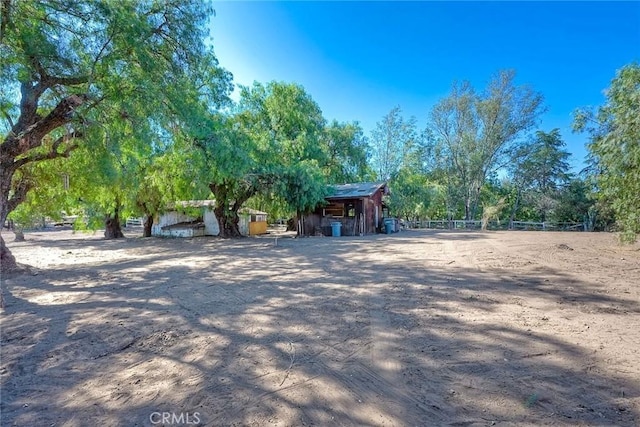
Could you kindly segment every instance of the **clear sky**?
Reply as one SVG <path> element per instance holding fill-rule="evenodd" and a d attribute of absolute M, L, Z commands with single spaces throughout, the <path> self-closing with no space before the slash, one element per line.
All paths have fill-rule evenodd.
<path fill-rule="evenodd" d="M 529 85 L 544 95 L 547 110 L 538 128 L 545 131 L 558 127 L 573 156 L 571 165 L 579 171 L 586 154 L 586 135 L 571 134 L 572 113 L 577 107 L 601 105 L 605 100 L 603 92 L 619 68 L 634 61 L 640 62 L 640 2 L 357 2 L 256 2 L 214 1 L 216 16 L 210 21 L 214 48 L 221 65 L 232 73 L 237 84 L 249 85 L 254 81 L 265 83 L 273 80 L 300 83 L 319 105 L 328 120 L 359 121 L 368 137 L 379 120 L 395 106 L 400 106 L 406 117 L 415 116 L 422 129 L 426 124 L 426 117 L 433 104 L 446 95 L 455 80 L 468 80 L 480 91 L 497 71 L 510 68 L 517 71 L 516 83 Z"/>

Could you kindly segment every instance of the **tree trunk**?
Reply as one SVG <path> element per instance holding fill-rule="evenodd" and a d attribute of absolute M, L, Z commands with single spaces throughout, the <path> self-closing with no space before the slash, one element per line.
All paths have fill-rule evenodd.
<path fill-rule="evenodd" d="M 0 271 L 4 273 L 17 270 L 18 268 L 15 258 L 7 247 L 1 233 L 0 234 Z"/>
<path fill-rule="evenodd" d="M 509 224 L 508 228 L 511 230 L 513 229 L 513 224 L 515 217 L 515 215 L 519 206 L 519 204 L 521 192 L 518 190 L 514 204 L 510 215 Z"/>
<path fill-rule="evenodd" d="M 14 235 L 14 241 L 17 242 L 21 242 L 25 241 L 25 239 L 23 231 L 20 229 L 15 229 L 15 228 L 13 229 Z"/>
<path fill-rule="evenodd" d="M 5 223 L 9 214 L 15 207 L 18 204 L 10 202 L 11 184 L 13 172 L 6 162 L 6 160 L 3 155 L 0 164 L 0 188 L 1 192 L 0 197 L 0 240 L 1 244 L 0 251 L 0 272 L 7 272 L 19 269 L 14 257 L 6 246 L 3 238 L 2 237 L 2 231 L 5 227 Z M 13 159 L 9 159 L 9 163 L 13 163 Z M 11 199 L 15 199 L 15 196 Z"/>
<path fill-rule="evenodd" d="M 151 237 L 153 222 L 153 215 L 146 215 L 145 218 L 143 226 L 143 237 Z"/>
<path fill-rule="evenodd" d="M 297 235 L 298 236 L 302 236 L 306 234 L 304 228 L 304 218 L 300 210 L 296 210 L 296 220 L 297 218 L 296 224 L 300 224 L 300 227 L 296 227 Z"/>
<path fill-rule="evenodd" d="M 13 220 L 9 220 L 9 228 L 14 234 L 14 241 L 17 242 L 21 242 L 25 241 L 25 239 L 23 231 L 21 227 L 16 227 L 16 225 L 14 221 Z"/>
<path fill-rule="evenodd" d="M 465 221 L 469 221 L 471 218 L 471 209 L 470 205 L 471 203 L 470 196 L 467 196 L 465 199 Z"/>
<path fill-rule="evenodd" d="M 481 188 L 482 187 L 478 185 L 474 185 L 473 189 L 471 191 L 471 203 L 470 216 L 469 220 L 475 220 L 480 197 Z"/>
<path fill-rule="evenodd" d="M 478 208 L 479 198 L 479 192 L 475 193 L 474 194 L 474 195 L 471 207 L 470 220 L 475 220 Z"/>
<path fill-rule="evenodd" d="M 241 207 L 250 197 L 254 195 L 256 191 L 254 187 L 249 187 L 243 190 L 238 190 L 232 191 L 233 187 L 232 183 L 224 182 L 220 183 L 210 183 L 209 187 L 215 198 L 216 202 L 216 206 L 214 209 L 214 213 L 219 224 L 220 233 L 219 236 L 225 238 L 231 238 L 242 237 L 239 227 L 239 219 L 238 212 Z"/>
<path fill-rule="evenodd" d="M 17 270 L 18 268 L 15 258 L 6 246 L 4 240 L 2 236 L 1 230 L 4 225 L 4 223 L 0 225 L 0 275 L 13 271 Z M 4 280 L 0 280 L 0 309 L 4 309 Z"/>
<path fill-rule="evenodd" d="M 119 214 L 119 207 L 116 207 L 114 211 L 114 216 L 107 215 L 105 219 L 105 230 L 104 234 L 106 239 L 115 239 L 125 237 L 121 229 Z"/>
<path fill-rule="evenodd" d="M 119 219 L 117 215 L 113 217 L 109 216 L 105 219 L 105 230 L 104 234 L 106 239 L 110 239 L 123 238 L 124 236 L 123 232 L 122 232 L 120 224 Z"/>
<path fill-rule="evenodd" d="M 219 236 L 225 238 L 233 238 L 242 236 L 239 229 L 239 218 L 237 210 L 225 209 L 225 207 L 222 203 L 220 206 L 216 206 L 214 210 L 215 215 L 217 220 L 218 220 L 220 232 Z"/>

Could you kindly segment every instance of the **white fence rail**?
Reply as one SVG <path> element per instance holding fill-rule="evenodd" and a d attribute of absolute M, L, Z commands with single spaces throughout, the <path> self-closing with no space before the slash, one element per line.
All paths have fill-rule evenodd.
<path fill-rule="evenodd" d="M 126 226 L 142 226 L 143 224 L 144 218 L 140 217 L 141 218 L 128 218 L 126 221 Z"/>
<path fill-rule="evenodd" d="M 587 231 L 586 223 L 558 222 L 541 222 L 513 221 L 510 225 L 509 221 L 489 221 L 487 224 L 487 229 L 492 230 L 531 230 L 554 231 Z M 405 227 L 410 228 L 445 229 L 482 229 L 482 221 L 478 220 L 472 220 L 468 221 L 462 220 L 423 220 L 419 221 L 404 221 Z"/>

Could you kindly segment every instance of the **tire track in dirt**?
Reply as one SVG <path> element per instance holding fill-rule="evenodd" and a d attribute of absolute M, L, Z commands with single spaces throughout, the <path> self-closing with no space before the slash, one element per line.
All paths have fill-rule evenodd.
<path fill-rule="evenodd" d="M 283 388 L 263 394 L 254 404 L 275 394 L 286 393 L 301 388 L 306 389 L 305 393 L 314 395 L 324 401 L 331 410 L 330 414 L 322 414 L 332 416 L 331 420 L 341 425 L 370 425 L 413 426 L 424 425 L 427 421 L 432 425 L 441 423 L 448 418 L 443 410 L 447 405 L 444 400 L 432 398 L 436 393 L 419 396 L 403 387 L 405 383 L 400 372 L 382 373 L 378 367 L 370 367 L 368 357 L 358 359 L 359 350 L 348 354 L 330 345 L 322 354 L 322 359 L 315 359 L 309 376 Z M 327 420 L 318 419 L 318 414 L 302 407 L 298 409 L 309 422 L 322 422 Z M 398 361 L 390 361 L 391 365 L 402 366 Z M 334 420 L 333 416 L 344 417 Z"/>
<path fill-rule="evenodd" d="M 396 383 L 399 375 L 402 369 L 400 362 L 394 357 L 393 350 L 393 342 L 395 339 L 392 329 L 389 314 L 384 308 L 384 300 L 378 293 L 370 299 L 371 330 L 370 365 L 383 378 L 391 383 Z"/>
<path fill-rule="evenodd" d="M 408 392 L 402 387 L 405 383 L 402 375 L 403 365 L 397 357 L 400 337 L 394 331 L 388 311 L 385 307 L 385 301 L 381 293 L 375 293 L 370 299 L 370 350 L 368 366 L 354 362 L 353 371 L 358 372 L 359 381 L 349 381 L 353 376 L 343 379 L 353 389 L 363 393 L 374 393 L 379 395 L 387 408 L 389 413 L 404 421 L 408 425 L 419 425 L 427 419 L 431 422 L 442 421 L 442 414 L 438 413 L 444 402 L 434 403 L 427 403 Z"/>
<path fill-rule="evenodd" d="M 430 424 L 441 422 L 446 419 L 440 408 L 446 403 L 432 401 L 425 398 L 422 399 L 402 388 L 404 382 L 401 378 L 396 382 L 392 382 L 386 379 L 376 370 L 372 369 L 357 361 L 352 361 L 345 364 L 343 369 L 337 369 L 322 362 L 319 363 L 325 374 L 339 381 L 351 395 L 359 397 L 358 403 L 368 406 L 367 414 L 374 425 L 424 425 L 427 420 Z"/>
<path fill-rule="evenodd" d="M 370 332 L 355 346 L 345 350 L 337 344 L 323 343 L 320 351 L 304 355 L 298 360 L 299 366 L 293 366 L 288 385 L 273 388 L 245 402 L 238 409 L 227 408 L 226 421 L 238 419 L 242 412 L 258 413 L 276 402 L 311 401 L 320 402 L 325 411 L 310 410 L 306 405 L 291 406 L 279 415 L 280 420 L 292 422 L 323 425 L 336 423 L 342 425 L 413 426 L 424 425 L 427 421 L 434 425 L 443 423 L 451 415 L 446 411 L 450 407 L 441 396 L 437 385 L 432 391 L 416 393 L 406 383 L 403 373 L 404 366 L 396 356 L 403 350 L 398 346 L 401 337 L 397 335 L 385 306 L 385 298 L 378 293 L 370 298 Z"/>

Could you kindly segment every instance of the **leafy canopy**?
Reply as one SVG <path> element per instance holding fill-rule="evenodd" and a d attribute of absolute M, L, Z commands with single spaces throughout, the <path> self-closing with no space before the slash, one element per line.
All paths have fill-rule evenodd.
<path fill-rule="evenodd" d="M 640 231 L 640 64 L 632 63 L 618 71 L 607 92 L 607 102 L 596 111 L 578 110 L 575 114 L 574 127 L 575 131 L 587 131 L 590 137 L 588 148 L 595 164 L 594 170 L 600 198 L 609 201 L 615 213 L 621 232 L 621 240 L 628 242 L 635 241 Z"/>
<path fill-rule="evenodd" d="M 468 82 L 454 85 L 449 95 L 438 103 L 431 111 L 429 129 L 434 136 L 437 147 L 432 151 L 444 159 L 445 173 L 454 174 L 458 182 L 451 190 L 451 194 L 462 194 L 465 202 L 465 220 L 473 219 L 480 195 L 480 191 L 487 177 L 498 169 L 506 165 L 521 141 L 520 137 L 532 128 L 543 111 L 541 95 L 528 87 L 515 85 L 515 73 L 511 71 L 502 71 L 492 79 L 485 90 L 479 94 Z"/>
<path fill-rule="evenodd" d="M 30 164 L 70 155 L 81 146 L 86 147 L 83 153 L 92 163 L 85 173 L 101 172 L 97 185 L 84 187 L 84 191 L 96 193 L 94 199 L 133 200 L 132 189 L 143 180 L 141 172 L 149 165 L 147 159 L 162 152 L 177 134 L 187 130 L 192 134 L 202 133 L 202 117 L 228 102 L 227 96 L 231 89 L 231 75 L 219 67 L 213 51 L 204 45 L 207 20 L 212 10 L 209 4 L 196 0 L 108 1 L 43 0 L 39 1 L 4 1 L 1 21 L 0 70 L 0 114 L 4 120 L 0 125 L 0 161 L 4 173 L 0 176 L 2 219 L 22 202 L 30 190 L 40 184 L 31 172 Z M 79 175 L 74 182 L 83 181 Z M 105 193 L 105 185 L 112 188 Z"/>

